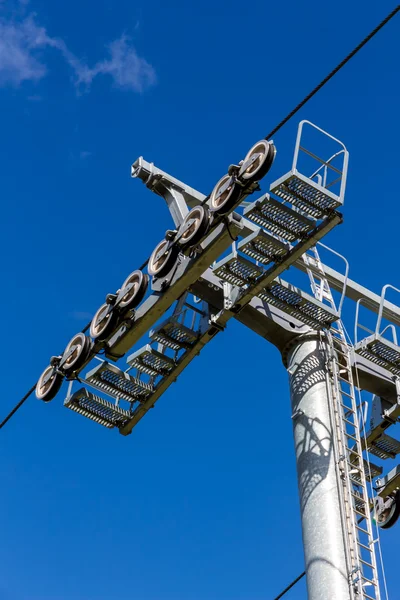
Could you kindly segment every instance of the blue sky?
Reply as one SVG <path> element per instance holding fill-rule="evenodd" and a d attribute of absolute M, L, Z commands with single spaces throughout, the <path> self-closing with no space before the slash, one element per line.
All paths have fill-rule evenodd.
<path fill-rule="evenodd" d="M 163 201 L 130 178 L 130 165 L 139 155 L 207 194 L 231 162 L 238 161 L 252 144 L 267 133 L 336 63 L 394 7 L 386 0 L 361 11 L 359 3 L 277 3 L 204 0 L 195 4 L 180 0 L 144 2 L 71 0 L 67 2 L 0 1 L 0 86 L 2 233 L 0 240 L 3 276 L 2 413 L 6 414 L 39 375 L 47 363 L 88 320 L 108 292 L 117 288 L 129 272 L 140 265 L 172 223 Z M 278 352 L 234 321 L 187 370 L 127 439 L 108 431 L 62 408 L 62 394 L 48 406 L 32 398 L 1 433 L 3 489 L 0 500 L 2 518 L 0 600 L 269 600 L 304 569 L 287 380 Z M 298 119 L 308 118 L 345 142 L 351 155 L 343 224 L 325 240 L 351 260 L 351 277 L 378 292 L 387 281 L 399 286 L 397 263 L 398 246 L 399 80 L 399 20 L 398 16 L 275 137 L 279 155 L 262 188 L 289 169 Z M 400 598 L 396 580 L 398 528 L 381 535 L 391 600 Z M 353 329 L 354 307 L 350 301 L 345 312 L 349 331 Z M 287 598 L 305 599 L 304 581 Z"/>

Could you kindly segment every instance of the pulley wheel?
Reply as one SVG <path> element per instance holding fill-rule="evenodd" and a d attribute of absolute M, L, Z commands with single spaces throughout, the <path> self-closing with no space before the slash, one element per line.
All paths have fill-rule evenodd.
<path fill-rule="evenodd" d="M 67 374 L 80 369 L 86 361 L 89 355 L 92 344 L 91 339 L 82 333 L 78 333 L 69 342 L 64 352 L 62 359 L 62 370 Z"/>
<path fill-rule="evenodd" d="M 63 376 L 57 372 L 56 368 L 50 365 L 44 370 L 37 383 L 36 388 L 36 397 L 44 402 L 48 402 L 52 400 L 57 394 L 61 387 L 63 380 Z"/>
<path fill-rule="evenodd" d="M 114 309 L 109 310 L 111 306 L 107 303 L 104 303 L 97 311 L 92 320 L 90 327 L 90 334 L 94 339 L 99 341 L 103 341 L 109 337 L 115 328 L 117 323 L 118 318 L 116 313 Z"/>
<path fill-rule="evenodd" d="M 219 215 L 223 215 L 227 213 L 236 205 L 240 198 L 241 194 L 241 189 L 230 175 L 228 174 L 221 178 L 212 191 L 209 201 L 209 210 Z M 222 189 L 226 187 L 226 189 Z"/>
<path fill-rule="evenodd" d="M 155 248 L 149 260 L 147 268 L 149 275 L 153 277 L 165 274 L 171 269 L 175 262 L 178 254 L 178 250 L 176 246 L 172 246 L 167 250 L 169 243 L 167 240 L 163 239 Z"/>
<path fill-rule="evenodd" d="M 118 309 L 125 311 L 135 308 L 140 304 L 144 297 L 147 290 L 149 278 L 148 275 L 139 270 L 134 270 L 126 279 L 122 285 L 121 289 L 125 288 L 126 286 L 131 285 L 131 287 L 123 296 L 118 305 Z"/>
<path fill-rule="evenodd" d="M 273 145 L 266 140 L 259 140 L 249 151 L 244 159 L 243 164 L 251 160 L 252 161 L 243 172 L 239 171 L 239 177 L 247 182 L 255 182 L 261 180 L 267 173 L 271 167 L 274 159 L 275 149 Z"/>
<path fill-rule="evenodd" d="M 397 490 L 394 494 L 394 498 L 392 506 L 380 516 L 379 521 L 377 518 L 377 525 L 382 529 L 388 529 L 392 527 L 397 521 L 400 515 L 400 490 Z"/>
<path fill-rule="evenodd" d="M 200 205 L 193 208 L 186 216 L 180 228 L 183 233 L 177 242 L 182 246 L 194 246 L 202 239 L 208 230 L 210 219 L 208 209 L 204 206 Z"/>

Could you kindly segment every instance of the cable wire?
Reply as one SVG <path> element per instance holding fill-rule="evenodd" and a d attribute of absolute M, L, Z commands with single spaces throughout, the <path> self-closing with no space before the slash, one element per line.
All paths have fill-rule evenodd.
<path fill-rule="evenodd" d="M 292 581 L 292 583 L 283 590 L 274 600 L 278 600 L 284 596 L 289 590 L 293 588 L 295 584 L 299 581 L 306 575 L 306 571 L 305 571 L 300 575 L 296 578 L 296 579 Z"/>
<path fill-rule="evenodd" d="M 3 420 L 0 424 L 0 429 L 2 429 L 12 417 L 23 405 L 26 401 L 32 394 L 35 390 L 36 386 L 38 382 L 36 382 L 16 405 L 11 411 Z M 90 327 L 91 322 L 90 322 L 82 329 L 81 333 L 85 333 Z"/>
<path fill-rule="evenodd" d="M 300 103 L 263 139 L 269 139 L 280 129 L 329 81 L 353 56 L 375 36 L 377 32 L 385 26 L 396 14 L 400 9 L 400 5 L 397 6 L 379 25 L 364 38 L 362 42 L 335 67 Z M 33 392 L 37 384 L 35 384 L 0 424 L 0 430 L 25 402 Z M 200 203 L 204 205 L 210 197 L 209 195 Z M 90 324 L 82 330 L 82 334 L 86 332 L 90 325 Z M 146 265 L 148 261 L 143 264 L 142 269 Z"/>
<path fill-rule="evenodd" d="M 361 43 L 341 61 L 318 85 L 294 108 L 279 124 L 270 131 L 264 139 L 268 140 L 300 110 L 336 73 L 356 54 L 375 36 L 378 31 L 384 27 L 396 14 L 400 9 L 400 5 L 399 4 L 379 25 L 364 38 Z"/>

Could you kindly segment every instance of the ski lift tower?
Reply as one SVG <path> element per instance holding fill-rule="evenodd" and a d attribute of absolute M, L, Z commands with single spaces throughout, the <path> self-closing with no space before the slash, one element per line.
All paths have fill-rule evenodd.
<path fill-rule="evenodd" d="M 276 153 L 273 141 L 259 140 L 238 164 L 232 166 L 207 197 L 139 157 L 132 166 L 132 175 L 167 202 L 174 223 L 148 259 L 147 267 L 131 272 L 117 292 L 109 294 L 92 319 L 90 335 L 76 334 L 61 355 L 52 356 L 36 387 L 36 396 L 47 402 L 56 396 L 65 378 L 69 383 L 64 406 L 108 428 L 116 428 L 126 436 L 199 353 L 234 318 L 278 348 L 289 376 L 308 595 L 309 600 L 377 600 L 381 599 L 376 553 L 377 537 L 371 511 L 379 527 L 385 529 L 395 524 L 400 512 L 400 467 L 382 477 L 382 467 L 369 462 L 369 453 L 383 460 L 400 454 L 400 442 L 385 433 L 400 417 L 400 350 L 394 328 L 400 325 L 400 309 L 386 300 L 387 285 L 379 296 L 349 279 L 347 261 L 337 253 L 344 266 L 342 274 L 321 262 L 319 249 L 330 250 L 320 240 L 341 221 L 348 165 L 348 151 L 340 141 L 306 120 L 300 123 L 291 170 L 270 185 L 270 191 L 251 203 L 245 199 L 260 189 L 258 183 L 269 171 Z M 357 303 L 356 331 L 361 327 L 358 316 L 361 304 L 379 315 L 376 329 L 366 339 L 351 344 L 340 317 L 345 296 Z M 337 147 L 333 154 L 323 157 L 303 143 L 304 129 L 314 132 Z M 305 291 L 280 277 L 290 267 L 307 275 L 312 290 Z M 366 433 L 365 406 L 357 392 L 362 389 L 373 394 L 371 429 Z M 306 172 L 299 166 L 303 156 L 317 165 Z M 121 362 L 131 349 L 125 369 Z M 386 339 L 387 332 L 395 333 L 392 342 Z M 372 480 L 379 493 L 373 498 Z M 382 319 L 388 320 L 390 325 L 382 329 Z M 145 344 L 136 347 L 146 335 Z"/>

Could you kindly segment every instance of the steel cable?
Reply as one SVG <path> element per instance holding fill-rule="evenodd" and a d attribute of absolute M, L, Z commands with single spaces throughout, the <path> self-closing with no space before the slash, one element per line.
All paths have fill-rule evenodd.
<path fill-rule="evenodd" d="M 302 108 L 342 67 L 364 46 L 375 36 L 377 32 L 385 26 L 400 10 L 400 5 L 396 5 L 398 6 L 368 35 L 364 38 L 360 44 L 341 61 L 304 99 L 264 138 L 268 140 Z M 19 402 L 0 424 L 0 429 L 4 426 L 26 401 L 36 388 L 36 383 Z M 82 331 L 84 334 L 90 326 L 90 322 Z M 210 196 L 208 196 L 202 201 L 202 205 L 206 203 Z M 140 267 L 144 268 L 148 261 Z"/>
<path fill-rule="evenodd" d="M 284 596 L 289 590 L 293 588 L 295 584 L 299 582 L 306 574 L 306 571 L 305 571 L 300 575 L 287 586 L 279 595 L 274 598 L 274 600 L 278 600 Z"/>

